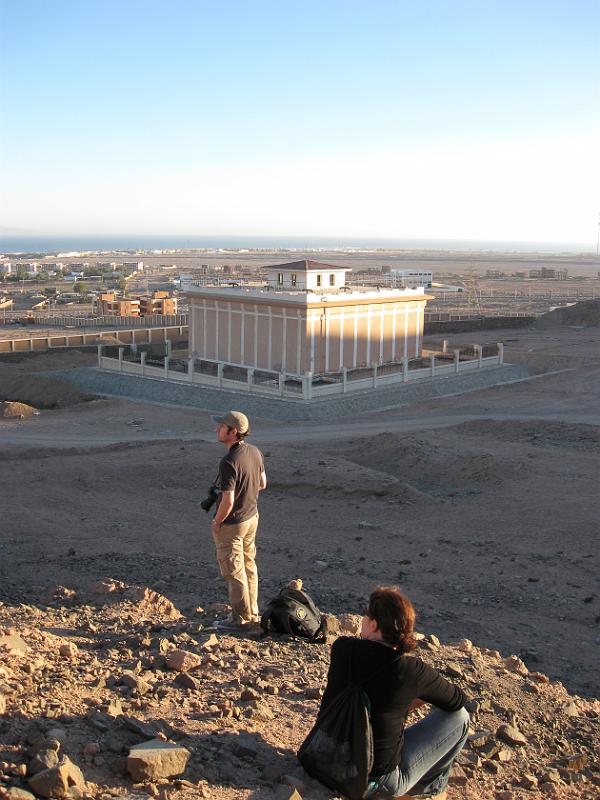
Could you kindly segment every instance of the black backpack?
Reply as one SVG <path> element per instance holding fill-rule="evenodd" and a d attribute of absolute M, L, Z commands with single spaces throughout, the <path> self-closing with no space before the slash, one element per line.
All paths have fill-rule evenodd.
<path fill-rule="evenodd" d="M 309 595 L 304 591 L 284 586 L 280 591 L 278 595 L 269 602 L 261 618 L 261 626 L 265 634 L 271 631 L 282 633 L 305 639 L 315 640 L 322 636 L 323 621 L 319 610 Z"/>
<path fill-rule="evenodd" d="M 298 751 L 298 759 L 308 774 L 337 793 L 353 800 L 363 800 L 377 785 L 370 786 L 369 779 L 374 760 L 373 737 L 370 716 L 370 700 L 362 685 L 399 660 L 400 656 L 359 682 L 353 682 L 351 677 L 348 685 L 340 691 L 318 717 L 315 724 Z"/>

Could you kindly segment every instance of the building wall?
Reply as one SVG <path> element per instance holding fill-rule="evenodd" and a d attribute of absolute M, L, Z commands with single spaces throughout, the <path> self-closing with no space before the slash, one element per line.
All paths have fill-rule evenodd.
<path fill-rule="evenodd" d="M 404 357 L 417 358 L 421 352 L 425 297 L 385 302 L 317 303 L 306 306 L 297 303 L 268 301 L 254 302 L 252 298 L 232 297 L 231 302 L 222 297 L 190 295 L 190 350 L 196 357 L 270 370 L 299 374 L 309 371 L 319 374 L 339 371 L 342 367 L 352 368 L 397 362 Z"/>

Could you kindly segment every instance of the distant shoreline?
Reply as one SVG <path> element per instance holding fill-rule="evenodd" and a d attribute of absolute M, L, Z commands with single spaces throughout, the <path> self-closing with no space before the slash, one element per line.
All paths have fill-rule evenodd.
<path fill-rule="evenodd" d="M 539 253 L 595 255 L 595 245 L 579 243 L 551 243 L 432 239 L 379 239 L 340 237 L 211 236 L 159 235 L 154 234 L 108 235 L 16 235 L 0 234 L 0 252 L 5 255 L 46 254 L 50 255 L 119 253 L 141 253 L 189 251 L 238 253 L 264 251 L 319 251 L 360 252 L 390 251 L 469 252 L 509 254 L 513 253 Z"/>

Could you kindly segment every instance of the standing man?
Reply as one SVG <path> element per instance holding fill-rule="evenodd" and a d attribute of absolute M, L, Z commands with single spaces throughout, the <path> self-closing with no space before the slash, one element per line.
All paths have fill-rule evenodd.
<path fill-rule="evenodd" d="M 217 440 L 226 446 L 228 451 L 219 464 L 218 487 L 220 491 L 217 508 L 212 524 L 212 532 L 221 573 L 228 583 L 229 599 L 232 610 L 231 616 L 216 625 L 221 629 L 239 630 L 250 624 L 260 622 L 258 606 L 258 574 L 255 560 L 256 552 L 255 540 L 259 518 L 257 504 L 259 492 L 267 487 L 262 453 L 256 447 L 244 441 L 250 432 L 249 419 L 240 411 L 230 411 L 221 416 L 213 416 L 216 426 Z"/>

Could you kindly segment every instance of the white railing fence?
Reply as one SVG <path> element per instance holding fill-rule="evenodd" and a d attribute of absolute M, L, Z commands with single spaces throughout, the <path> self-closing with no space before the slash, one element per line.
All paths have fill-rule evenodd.
<path fill-rule="evenodd" d="M 165 380 L 187 384 L 283 398 L 308 400 L 328 397 L 429 378 L 441 377 L 501 366 L 504 362 L 503 343 L 497 343 L 495 354 L 484 357 L 482 345 L 474 345 L 472 353 L 463 353 L 459 350 L 434 352 L 428 351 L 425 360 L 427 366 L 413 367 L 406 357 L 400 364 L 388 365 L 374 364 L 370 367 L 353 370 L 344 369 L 334 375 L 314 375 L 310 372 L 298 375 L 190 357 L 186 360 L 172 358 L 168 355 L 161 359 L 162 365 L 148 363 L 148 352 L 143 352 L 126 357 L 124 347 L 119 348 L 117 358 L 104 355 L 104 345 L 98 345 L 98 369 L 152 379 Z M 158 360 L 150 356 L 152 362 Z"/>

